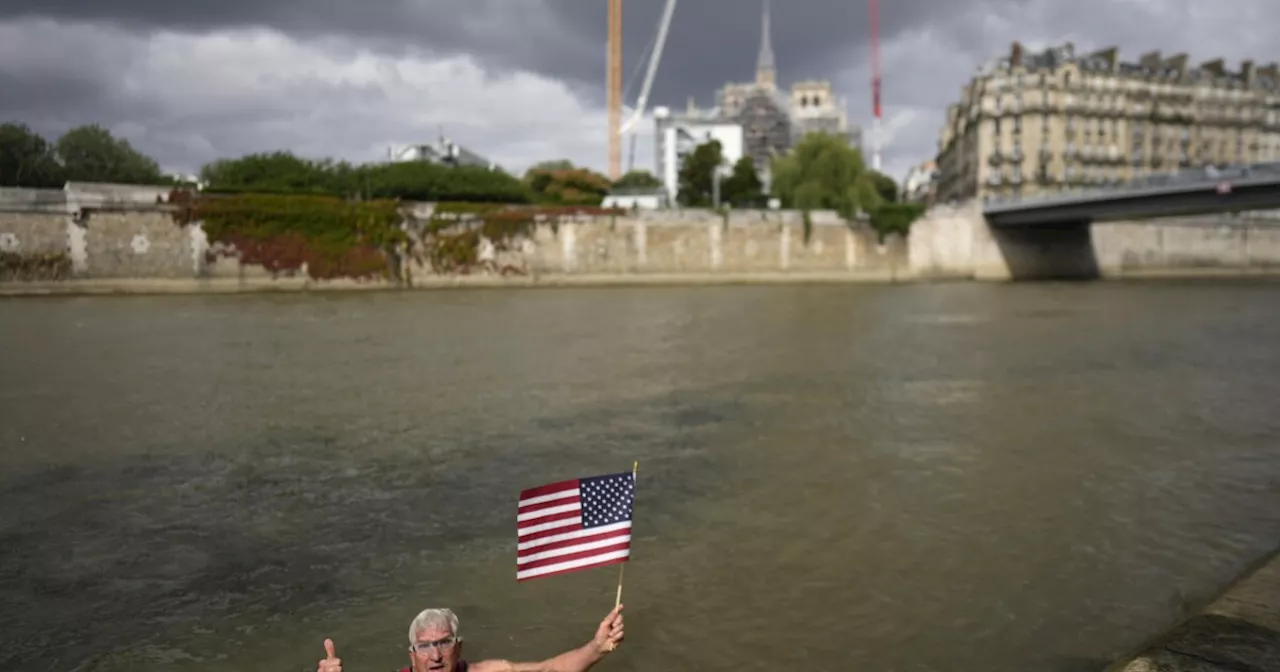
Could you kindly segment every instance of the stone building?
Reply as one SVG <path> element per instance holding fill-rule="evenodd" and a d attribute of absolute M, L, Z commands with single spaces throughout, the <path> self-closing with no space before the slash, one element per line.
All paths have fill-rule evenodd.
<path fill-rule="evenodd" d="M 930 205 L 935 201 L 936 180 L 938 175 L 937 167 L 935 161 L 926 161 L 909 169 L 901 187 L 901 201 Z"/>
<path fill-rule="evenodd" d="M 960 100 L 949 107 L 938 145 L 936 197 L 940 202 L 991 197 L 1009 198 L 1117 185 L 1150 174 L 1228 164 L 1280 160 L 1280 68 L 1274 63 L 1263 68 L 1244 61 L 1239 71 L 1228 71 L 1220 59 L 1189 67 L 1186 53 L 1164 58 L 1158 51 L 1144 55 L 1136 62 L 1121 62 L 1114 47 L 1079 57 L 1070 43 L 1029 54 L 1015 42 L 1008 57 L 984 66 L 962 90 Z"/>
<path fill-rule="evenodd" d="M 768 184 L 772 157 L 785 155 L 804 134 L 819 131 L 843 135 L 856 147 L 861 148 L 861 132 L 856 127 L 851 129 L 843 101 L 837 103 L 830 82 L 823 80 L 810 80 L 797 83 L 787 92 L 778 89 L 776 59 L 771 40 L 771 18 L 768 0 L 765 0 L 761 38 L 757 59 L 755 80 L 751 82 L 726 84 L 717 94 L 718 113 L 724 120 L 742 125 L 746 155 L 751 157 L 764 182 Z"/>
<path fill-rule="evenodd" d="M 792 143 L 796 143 L 806 134 L 817 132 L 843 136 L 852 146 L 861 150 L 862 146 L 861 130 L 856 126 L 850 127 L 847 118 L 847 109 L 843 100 L 837 102 L 829 80 L 809 80 L 794 84 L 791 89 L 790 102 L 790 115 L 792 123 Z"/>

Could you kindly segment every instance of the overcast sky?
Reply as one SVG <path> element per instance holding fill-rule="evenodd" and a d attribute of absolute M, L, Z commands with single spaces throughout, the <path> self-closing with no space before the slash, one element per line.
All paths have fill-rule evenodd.
<path fill-rule="evenodd" d="M 96 122 L 127 138 L 170 170 L 191 172 L 213 159 L 275 149 L 361 161 L 383 157 L 389 145 L 433 141 L 440 132 L 516 172 L 539 160 L 565 158 L 602 170 L 605 163 L 605 0 L 227 0 L 197 3 L 168 0 L 0 0 L 0 120 L 22 120 L 51 138 L 73 125 Z M 943 111 L 979 63 L 1006 53 L 1014 38 L 1033 46 L 1072 40 L 1080 50 L 1119 44 L 1126 58 L 1151 49 L 1189 52 L 1194 63 L 1224 56 L 1233 65 L 1248 57 L 1262 63 L 1280 60 L 1280 0 L 882 0 L 881 19 L 886 124 L 894 131 L 884 153 L 886 170 L 900 179 L 909 166 L 932 157 Z M 682 108 L 690 95 L 706 106 L 724 82 L 752 79 L 760 29 L 761 0 L 680 0 L 651 102 Z M 870 128 L 867 0 L 773 0 L 774 43 L 781 83 L 826 77 L 848 101 L 851 120 Z M 663 0 L 624 0 L 626 80 L 653 34 Z M 641 137 L 636 167 L 653 168 L 651 143 Z"/>

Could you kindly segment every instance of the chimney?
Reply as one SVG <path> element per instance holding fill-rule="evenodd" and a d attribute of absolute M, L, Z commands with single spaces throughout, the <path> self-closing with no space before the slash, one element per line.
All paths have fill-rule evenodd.
<path fill-rule="evenodd" d="M 1018 41 L 1013 41 L 1011 49 L 1010 62 L 1011 66 L 1016 67 L 1022 65 L 1023 47 Z"/>

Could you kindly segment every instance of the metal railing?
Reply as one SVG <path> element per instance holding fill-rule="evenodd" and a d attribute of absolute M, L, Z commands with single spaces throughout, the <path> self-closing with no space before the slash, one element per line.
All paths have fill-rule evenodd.
<path fill-rule="evenodd" d="M 1031 196 L 992 197 L 985 202 L 990 206 L 1024 204 L 1030 205 L 1058 200 L 1077 200 L 1094 196 L 1106 196 L 1155 189 L 1170 189 L 1204 187 L 1211 187 L 1219 183 L 1247 179 L 1274 179 L 1280 182 L 1280 161 L 1220 167 L 1210 166 L 1184 169 L 1127 180 L 1117 185 L 1099 187 L 1067 192 L 1038 194 Z"/>

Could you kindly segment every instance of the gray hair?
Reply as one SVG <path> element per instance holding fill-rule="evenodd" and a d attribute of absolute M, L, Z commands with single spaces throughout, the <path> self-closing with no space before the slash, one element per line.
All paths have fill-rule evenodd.
<path fill-rule="evenodd" d="M 455 613 L 446 608 L 428 608 L 419 613 L 410 624 L 408 635 L 410 644 L 416 643 L 418 633 L 432 627 L 447 627 L 452 634 L 460 639 L 458 628 L 458 619 Z"/>

